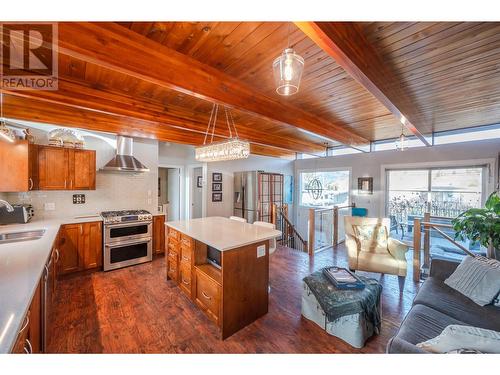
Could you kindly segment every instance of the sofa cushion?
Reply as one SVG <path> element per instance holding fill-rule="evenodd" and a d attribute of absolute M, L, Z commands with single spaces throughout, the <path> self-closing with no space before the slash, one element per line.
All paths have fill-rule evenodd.
<path fill-rule="evenodd" d="M 418 347 L 432 353 L 447 353 L 463 349 L 473 350 L 482 353 L 493 353 L 500 354 L 500 332 L 476 327 L 459 325 L 450 325 L 445 328 L 441 334 L 436 337 L 416 345 Z"/>
<path fill-rule="evenodd" d="M 473 302 L 472 300 L 446 285 L 443 281 L 433 277 L 429 277 L 421 287 L 413 303 L 415 305 L 424 305 L 465 323 L 469 325 L 492 330 L 500 331 L 500 308 L 491 305 L 482 307 Z"/>
<path fill-rule="evenodd" d="M 450 317 L 425 305 L 414 305 L 404 320 L 398 332 L 397 337 L 414 345 L 426 341 L 439 335 L 449 325 L 455 324 L 462 325 L 465 323 Z"/>
<path fill-rule="evenodd" d="M 466 256 L 454 272 L 445 280 L 445 284 L 471 299 L 480 306 L 491 304 L 500 291 L 500 261 L 479 256 L 477 257 Z"/>

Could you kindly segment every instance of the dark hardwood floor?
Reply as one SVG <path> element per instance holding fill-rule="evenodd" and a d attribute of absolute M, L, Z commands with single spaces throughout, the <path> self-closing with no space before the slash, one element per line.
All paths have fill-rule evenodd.
<path fill-rule="evenodd" d="M 302 278 L 313 271 L 328 265 L 347 265 L 345 249 L 342 245 L 336 251 L 328 250 L 317 254 L 312 264 L 306 254 L 280 247 L 271 258 L 270 278 L 271 288 L 268 314 L 224 341 L 219 340 L 216 327 L 173 283 L 165 279 L 165 263 L 163 257 L 157 258 L 152 262 L 106 273 L 102 272 L 65 279 L 59 282 L 54 313 L 55 328 L 49 351 L 55 353 L 359 353 L 383 353 L 387 342 L 393 336 L 410 307 L 419 285 L 413 282 L 409 261 L 409 272 L 402 291 L 396 276 L 358 272 L 378 279 L 383 284 L 382 305 L 382 327 L 380 335 L 372 337 L 362 349 L 356 349 L 341 340 L 329 335 L 313 323 L 301 317 Z M 407 259 L 411 259 L 411 254 L 407 254 Z"/>

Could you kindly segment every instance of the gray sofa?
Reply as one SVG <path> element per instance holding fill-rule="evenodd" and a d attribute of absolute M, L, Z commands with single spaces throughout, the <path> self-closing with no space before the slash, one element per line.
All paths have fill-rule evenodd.
<path fill-rule="evenodd" d="M 427 353 L 417 347 L 416 344 L 437 336 L 441 333 L 446 326 L 453 324 L 467 325 L 500 331 L 500 308 L 492 305 L 481 307 L 468 298 L 448 286 L 444 282 L 455 270 L 459 263 L 447 260 L 433 259 L 431 265 L 429 278 L 424 282 L 415 298 L 411 309 L 405 318 L 397 334 L 389 342 L 387 346 L 387 353 Z"/>

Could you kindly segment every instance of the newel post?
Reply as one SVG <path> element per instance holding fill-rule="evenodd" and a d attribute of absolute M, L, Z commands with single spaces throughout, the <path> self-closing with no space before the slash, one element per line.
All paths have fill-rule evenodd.
<path fill-rule="evenodd" d="M 308 253 L 310 257 L 313 257 L 314 255 L 315 232 L 315 209 L 311 208 L 309 209 L 308 230 Z"/>
<path fill-rule="evenodd" d="M 414 219 L 413 236 L 413 280 L 416 282 L 420 281 L 421 257 L 421 221 L 418 217 Z"/>

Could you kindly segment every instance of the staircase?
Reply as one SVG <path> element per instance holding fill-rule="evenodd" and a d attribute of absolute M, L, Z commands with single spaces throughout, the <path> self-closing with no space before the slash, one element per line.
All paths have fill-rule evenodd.
<path fill-rule="evenodd" d="M 277 230 L 281 231 L 282 237 L 277 240 L 279 244 L 288 248 L 307 253 L 308 251 L 307 241 L 304 240 L 297 231 L 295 227 L 288 218 L 288 206 L 284 205 L 280 206 L 274 205 L 273 208 L 274 213 L 273 213 L 272 217 Z"/>

